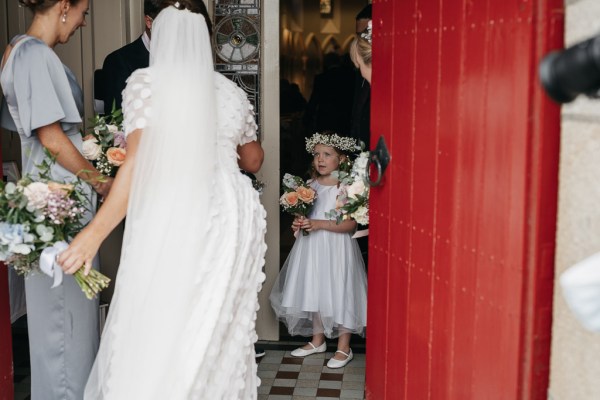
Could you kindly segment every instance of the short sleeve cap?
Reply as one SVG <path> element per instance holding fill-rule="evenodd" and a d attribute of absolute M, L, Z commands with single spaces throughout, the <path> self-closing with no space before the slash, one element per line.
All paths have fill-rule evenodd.
<path fill-rule="evenodd" d="M 151 86 L 151 75 L 149 69 L 138 69 L 128 78 L 126 87 L 123 92 L 123 100 L 124 130 L 126 136 L 138 129 L 145 129 L 149 124 L 152 113 L 151 104 L 152 95 Z"/>
<path fill-rule="evenodd" d="M 56 122 L 71 123 L 81 123 L 81 117 L 64 67 L 57 55 L 43 43 L 34 38 L 26 38 L 24 43 L 17 43 L 11 54 L 3 72 L 3 88 L 11 114 L 15 120 L 19 133 L 29 137 L 36 129 Z"/>

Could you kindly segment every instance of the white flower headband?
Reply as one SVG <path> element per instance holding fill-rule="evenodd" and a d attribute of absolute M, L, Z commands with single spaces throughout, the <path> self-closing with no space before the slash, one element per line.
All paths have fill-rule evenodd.
<path fill-rule="evenodd" d="M 348 137 L 343 137 L 336 134 L 322 134 L 317 132 L 310 137 L 306 139 L 306 149 L 308 153 L 312 154 L 316 145 L 319 144 L 332 147 L 344 152 L 352 152 L 358 150 L 356 139 Z"/>
<path fill-rule="evenodd" d="M 366 40 L 370 44 L 372 44 L 372 22 L 373 21 L 369 20 L 367 26 L 367 27 L 364 31 L 360 33 L 360 36 L 361 38 Z"/>

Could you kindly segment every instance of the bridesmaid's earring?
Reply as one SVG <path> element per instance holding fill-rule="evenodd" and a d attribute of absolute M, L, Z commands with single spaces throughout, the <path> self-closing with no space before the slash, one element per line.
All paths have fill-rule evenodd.
<path fill-rule="evenodd" d="M 65 12 L 62 17 L 62 19 L 61 17 L 62 23 L 66 23 L 67 19 L 67 15 L 66 12 Z"/>

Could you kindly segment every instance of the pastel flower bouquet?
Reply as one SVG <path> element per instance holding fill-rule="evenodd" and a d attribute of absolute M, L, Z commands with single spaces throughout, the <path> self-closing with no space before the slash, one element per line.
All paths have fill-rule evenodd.
<path fill-rule="evenodd" d="M 336 219 L 337 223 L 352 218 L 360 225 L 368 225 L 369 221 L 369 194 L 370 188 L 366 181 L 366 167 L 368 163 L 369 153 L 365 151 L 360 153 L 353 163 L 350 172 L 338 171 L 334 172 L 340 182 L 340 192 L 336 200 L 336 208 L 326 213 L 326 217 Z"/>
<path fill-rule="evenodd" d="M 296 216 L 301 216 L 305 217 L 309 213 L 313 206 L 317 195 L 314 189 L 311 188 L 302 178 L 286 173 L 283 178 L 282 185 L 283 194 L 280 198 L 280 203 L 282 210 Z M 308 231 L 302 230 L 304 236 L 308 235 Z"/>
<path fill-rule="evenodd" d="M 52 180 L 49 173 L 51 162 L 45 162 L 39 166 L 40 176 L 36 180 L 27 175 L 16 183 L 0 183 L 0 261 L 5 262 L 9 267 L 13 267 L 17 273 L 22 275 L 40 271 L 54 278 L 53 288 L 62 282 L 62 269 L 55 262 L 56 256 L 68 246 L 67 241 L 83 228 L 81 219 L 87 210 L 88 202 L 83 191 L 83 182 L 79 180 L 71 182 L 59 182 Z M 88 299 L 93 299 L 111 280 L 93 269 L 86 277 L 81 269 L 75 273 L 74 277 Z"/>
<path fill-rule="evenodd" d="M 83 137 L 82 152 L 83 156 L 92 163 L 97 170 L 104 175 L 114 177 L 119 167 L 124 161 L 126 154 L 126 141 L 123 129 L 123 119 L 122 110 L 113 108 L 111 114 L 104 116 L 96 115 L 91 121 L 93 125 L 91 132 Z"/>

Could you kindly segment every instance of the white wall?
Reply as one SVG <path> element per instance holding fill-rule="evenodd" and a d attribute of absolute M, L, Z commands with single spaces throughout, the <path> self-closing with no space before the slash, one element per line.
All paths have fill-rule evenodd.
<path fill-rule="evenodd" d="M 563 107 L 562 115 L 561 153 L 559 183 L 559 200 L 556 259 L 556 277 L 576 262 L 600 250 L 600 100 L 591 100 L 581 97 L 573 103 Z M 592 333 L 583 329 L 567 308 L 559 287 L 555 286 L 549 398 L 555 400 L 577 400 L 600 399 L 600 333 Z M 570 0 L 566 3 L 566 46 L 600 33 L 600 2 L 596 0 Z"/>

